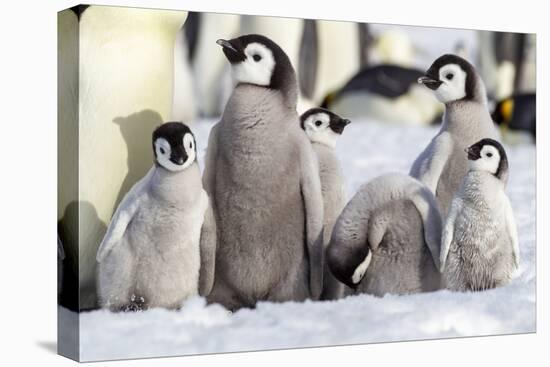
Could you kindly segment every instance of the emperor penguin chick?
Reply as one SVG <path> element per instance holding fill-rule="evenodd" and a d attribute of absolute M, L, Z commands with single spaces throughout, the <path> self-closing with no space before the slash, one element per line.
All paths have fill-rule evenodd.
<path fill-rule="evenodd" d="M 335 224 L 327 253 L 328 264 L 335 277 L 358 293 L 365 293 L 381 296 L 387 293 L 394 294 L 409 294 L 440 289 L 441 278 L 439 270 L 439 254 L 441 234 L 441 218 L 435 198 L 428 188 L 416 179 L 406 175 L 394 173 L 381 176 L 363 185 L 346 206 Z"/>
<path fill-rule="evenodd" d="M 218 240 L 215 285 L 208 299 L 233 310 L 242 307 L 254 307 L 257 301 L 301 301 L 307 298 L 317 299 L 322 291 L 323 259 L 322 228 L 323 216 L 323 204 L 317 160 L 312 147 L 299 125 L 299 117 L 296 111 L 298 93 L 296 75 L 288 57 L 278 45 L 266 37 L 252 34 L 233 39 L 217 41 L 231 65 L 232 76 L 236 85 L 226 106 L 220 122 L 214 126 L 210 134 L 203 178 L 207 192 L 211 195 L 218 226 Z"/>
<path fill-rule="evenodd" d="M 440 130 L 425 149 L 417 158 L 411 167 L 410 174 L 427 185 L 437 198 L 441 213 L 447 213 L 451 201 L 468 169 L 467 159 L 464 155 L 464 149 L 483 138 L 490 138 L 497 139 L 498 133 L 491 118 L 488 108 L 485 88 L 482 80 L 472 65 L 467 61 L 456 55 L 444 55 L 435 60 L 424 76 L 417 81 L 432 90 L 439 101 L 445 104 L 445 111 L 442 125 Z"/>
<path fill-rule="evenodd" d="M 332 229 L 346 202 L 343 173 L 335 151 L 336 141 L 350 121 L 322 108 L 311 108 L 300 116 L 301 126 L 310 140 L 318 159 L 320 179 L 324 205 L 323 236 L 325 250 L 328 245 L 332 234 Z M 333 276 L 325 262 L 324 267 L 322 300 L 328 300 L 341 298 L 345 287 Z"/>
<path fill-rule="evenodd" d="M 454 197 L 443 231 L 441 253 L 441 268 L 447 288 L 459 291 L 479 291 L 505 285 L 510 281 L 513 273 L 519 266 L 519 248 L 516 226 L 511 205 L 504 191 L 508 174 L 508 163 L 506 154 L 501 144 L 491 139 L 483 139 L 466 149 L 469 162 L 469 170 L 462 183 L 460 190 Z"/>
<path fill-rule="evenodd" d="M 153 134 L 153 144 L 155 164 L 143 179 L 137 182 L 124 198 L 114 214 L 106 234 L 97 253 L 98 269 L 98 292 L 101 306 L 115 311 L 140 309 L 154 307 L 178 308 L 184 300 L 199 293 L 204 296 L 209 294 L 213 284 L 215 258 L 216 232 L 214 217 L 207 194 L 203 189 L 198 165 L 196 161 L 196 143 L 193 133 L 185 124 L 170 121 L 158 127 Z"/>

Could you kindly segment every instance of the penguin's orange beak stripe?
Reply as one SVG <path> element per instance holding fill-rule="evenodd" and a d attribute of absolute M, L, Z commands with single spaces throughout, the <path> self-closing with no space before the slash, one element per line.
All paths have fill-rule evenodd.
<path fill-rule="evenodd" d="M 507 124 L 509 123 L 512 117 L 514 105 L 514 101 L 511 99 L 507 99 L 501 104 L 500 111 L 504 121 L 503 122 Z"/>

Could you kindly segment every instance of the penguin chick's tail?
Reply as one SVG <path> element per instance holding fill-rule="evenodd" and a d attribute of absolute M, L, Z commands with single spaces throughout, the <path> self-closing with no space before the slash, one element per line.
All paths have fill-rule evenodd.
<path fill-rule="evenodd" d="M 435 198 L 428 188 L 418 180 L 403 174 L 394 173 L 381 176 L 362 186 L 346 206 L 336 222 L 327 251 L 327 260 L 329 268 L 337 279 L 355 289 L 367 269 L 358 269 L 365 263 L 371 251 L 376 250 L 383 238 L 389 224 L 387 220 L 373 220 L 372 213 L 386 204 L 394 200 L 409 199 L 416 207 L 423 221 L 425 241 L 431 253 L 437 268 L 439 269 L 439 252 L 441 239 L 442 221 Z"/>

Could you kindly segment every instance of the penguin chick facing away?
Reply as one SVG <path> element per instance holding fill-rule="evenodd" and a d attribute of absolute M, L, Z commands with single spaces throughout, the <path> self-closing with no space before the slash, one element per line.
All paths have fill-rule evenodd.
<path fill-rule="evenodd" d="M 409 294 L 436 290 L 440 288 L 439 255 L 442 223 L 435 198 L 428 188 L 416 179 L 406 175 L 394 173 L 381 176 L 363 185 L 343 210 L 334 227 L 327 253 L 328 265 L 335 277 L 358 293 L 366 293 L 378 296 L 386 294 Z"/>
<path fill-rule="evenodd" d="M 168 122 L 158 127 L 153 134 L 153 145 L 155 164 L 143 179 L 137 182 L 124 198 L 114 214 L 97 254 L 98 268 L 98 291 L 101 305 L 114 311 L 123 310 L 133 310 L 154 307 L 179 308 L 184 300 L 199 293 L 204 296 L 210 293 L 213 282 L 215 258 L 216 232 L 214 217 L 207 194 L 202 187 L 200 172 L 196 159 L 196 142 L 193 134 L 187 126 L 178 122 Z"/>
<path fill-rule="evenodd" d="M 325 250 L 330 240 L 333 226 L 346 203 L 343 173 L 335 151 L 336 141 L 350 121 L 322 108 L 312 108 L 300 116 L 301 126 L 310 140 L 317 157 L 319 165 L 319 170 L 324 207 L 323 234 Z M 333 276 L 325 262 L 324 267 L 322 300 L 338 299 L 342 297 L 344 289 L 343 285 Z"/>
<path fill-rule="evenodd" d="M 488 110 L 485 88 L 482 80 L 472 65 L 467 61 L 455 55 L 443 55 L 436 60 L 428 70 L 425 76 L 421 77 L 418 81 L 433 91 L 437 99 L 445 105 L 444 119 L 440 130 L 421 154 L 417 158 L 410 169 L 410 175 L 425 183 L 436 196 L 441 213 L 447 213 L 452 199 L 468 169 L 468 163 L 463 150 L 483 138 L 490 138 L 497 139 L 498 134 Z"/>
<path fill-rule="evenodd" d="M 259 35 L 246 35 L 234 39 L 217 41 L 231 65 L 231 71 L 236 85 L 226 106 L 220 122 L 215 125 L 210 133 L 203 179 L 207 191 L 211 196 L 218 226 L 218 240 L 215 283 L 208 301 L 220 303 L 229 309 L 254 306 L 257 301 L 301 301 L 307 298 L 317 299 L 322 291 L 323 260 L 322 226 L 323 222 L 323 204 L 317 159 L 309 141 L 299 125 L 299 117 L 296 111 L 297 97 L 297 82 L 295 72 L 285 52 L 270 39 Z"/>
<path fill-rule="evenodd" d="M 519 265 L 519 248 L 516 226 L 511 205 L 504 191 L 508 173 L 508 163 L 506 154 L 501 144 L 492 139 L 483 139 L 466 149 L 469 162 L 469 171 L 465 176 L 459 192 L 455 196 L 446 220 L 442 237 L 441 258 L 441 268 L 447 288 L 459 291 L 479 291 L 507 284 Z"/>

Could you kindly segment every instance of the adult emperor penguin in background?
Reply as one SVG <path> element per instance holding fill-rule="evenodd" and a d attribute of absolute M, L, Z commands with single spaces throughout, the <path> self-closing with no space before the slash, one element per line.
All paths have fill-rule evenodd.
<path fill-rule="evenodd" d="M 300 116 L 301 125 L 310 141 L 319 161 L 319 170 L 324 207 L 323 236 L 325 250 L 328 245 L 332 234 L 332 229 L 346 202 L 343 173 L 335 151 L 336 141 L 350 121 L 339 116 L 326 109 L 318 108 L 312 108 Z M 322 300 L 338 299 L 342 297 L 344 289 L 343 285 L 333 276 L 325 261 L 324 268 Z"/>
<path fill-rule="evenodd" d="M 65 278 L 74 277 L 77 287 L 62 290 L 63 294 L 69 291 L 77 309 L 83 310 L 97 307 L 96 274 L 96 254 L 106 226 L 120 200 L 136 181 L 143 177 L 150 167 L 152 152 L 142 141 L 148 141 L 155 126 L 169 119 L 172 110 L 174 74 L 174 47 L 177 33 L 186 19 L 187 13 L 182 11 L 91 5 L 75 7 L 58 13 L 58 61 L 58 154 L 59 158 L 58 181 L 58 209 L 59 231 L 65 250 Z"/>
<path fill-rule="evenodd" d="M 499 126 L 503 141 L 509 144 L 515 144 L 523 142 L 536 143 L 536 93 L 526 93 L 524 94 L 517 94 L 497 102 L 492 114 L 493 121 Z"/>
<path fill-rule="evenodd" d="M 453 196 L 458 189 L 462 180 L 468 169 L 468 162 L 464 154 L 464 149 L 485 137 L 496 139 L 498 134 L 488 110 L 486 93 L 483 82 L 472 65 L 467 61 L 455 55 L 447 54 L 438 58 L 419 81 L 434 92 L 437 99 L 445 105 L 445 112 L 441 129 L 421 154 L 417 157 L 410 170 L 410 175 L 425 183 L 436 196 L 442 215 L 446 215 Z"/>
<path fill-rule="evenodd" d="M 443 108 L 430 91 L 416 83 L 418 78 L 424 75 L 423 71 L 412 68 L 388 64 L 383 64 L 364 68 L 352 77 L 342 88 L 327 95 L 321 106 L 332 109 L 335 113 L 345 114 L 351 118 L 367 117 L 389 123 L 416 125 L 428 125 L 440 120 Z"/>
<path fill-rule="evenodd" d="M 193 32 L 185 32 L 188 38 L 187 41 L 192 46 L 189 50 L 194 78 L 195 87 L 199 112 L 203 116 L 209 117 L 218 116 L 222 111 L 226 101 L 225 90 L 231 88 L 230 80 L 225 78 L 226 70 L 226 64 L 223 56 L 215 46 L 214 42 L 221 37 L 228 36 L 233 37 L 239 32 L 240 22 L 240 15 L 227 14 L 207 13 L 200 12 L 192 14 L 192 22 L 188 25 L 193 28 Z"/>
<path fill-rule="evenodd" d="M 479 62 L 480 66 L 480 72 L 486 80 L 488 92 L 492 99 L 499 100 L 510 97 L 514 94 L 527 93 L 535 92 L 536 77 L 535 79 L 536 68 L 535 61 L 536 56 L 535 43 L 535 34 L 500 32 L 478 31 L 478 35 L 480 46 Z"/>
<path fill-rule="evenodd" d="M 355 74 L 358 72 L 361 66 L 361 58 L 360 25 L 354 22 L 328 21 L 316 21 L 317 29 L 319 55 L 318 63 L 317 76 L 315 85 L 314 102 L 320 104 L 327 94 L 339 88 Z"/>
<path fill-rule="evenodd" d="M 241 307 L 254 307 L 257 301 L 301 301 L 307 298 L 317 299 L 322 291 L 323 257 L 322 228 L 323 218 L 323 204 L 317 160 L 312 147 L 299 125 L 299 117 L 296 111 L 297 95 L 296 75 L 287 55 L 277 44 L 262 35 L 245 35 L 234 39 L 217 41 L 229 61 L 236 86 L 230 98 L 220 121 L 210 133 L 203 179 L 205 187 L 212 199 L 218 227 L 218 240 L 215 283 L 208 301 L 220 303 L 231 310 Z"/>
<path fill-rule="evenodd" d="M 459 192 L 455 195 L 444 227 L 441 251 L 441 268 L 447 288 L 460 291 L 479 291 L 505 285 L 510 281 L 513 273 L 519 266 L 519 245 L 512 207 L 505 191 L 508 174 L 508 161 L 505 151 L 500 143 L 492 139 L 483 139 L 466 149 L 469 162 L 469 170 L 464 178 Z"/>
<path fill-rule="evenodd" d="M 214 274 L 216 239 L 216 230 L 213 212 L 207 195 L 202 186 L 201 176 L 196 159 L 196 142 L 193 134 L 187 126 L 178 122 L 169 122 L 158 127 L 153 134 L 153 148 L 155 156 L 155 165 L 144 178 L 134 185 L 118 207 L 97 253 L 98 269 L 98 286 L 100 305 L 114 311 L 133 310 L 155 307 L 178 308 L 186 298 L 199 294 L 207 296 L 212 288 Z"/>
<path fill-rule="evenodd" d="M 439 270 L 440 246 L 442 223 L 435 198 L 428 188 L 417 180 L 404 174 L 393 173 L 381 176 L 363 185 L 346 206 L 335 224 L 327 253 L 328 265 L 334 276 L 357 293 L 365 293 L 381 296 L 387 293 L 394 294 L 407 294 L 437 290 L 441 285 L 441 276 Z"/>
<path fill-rule="evenodd" d="M 188 55 L 189 49 L 187 42 L 185 30 L 185 24 L 178 32 L 176 37 L 174 51 L 174 79 L 172 111 L 171 110 L 170 120 L 177 121 L 192 121 L 198 116 L 198 109 L 195 95 L 193 75 Z"/>

